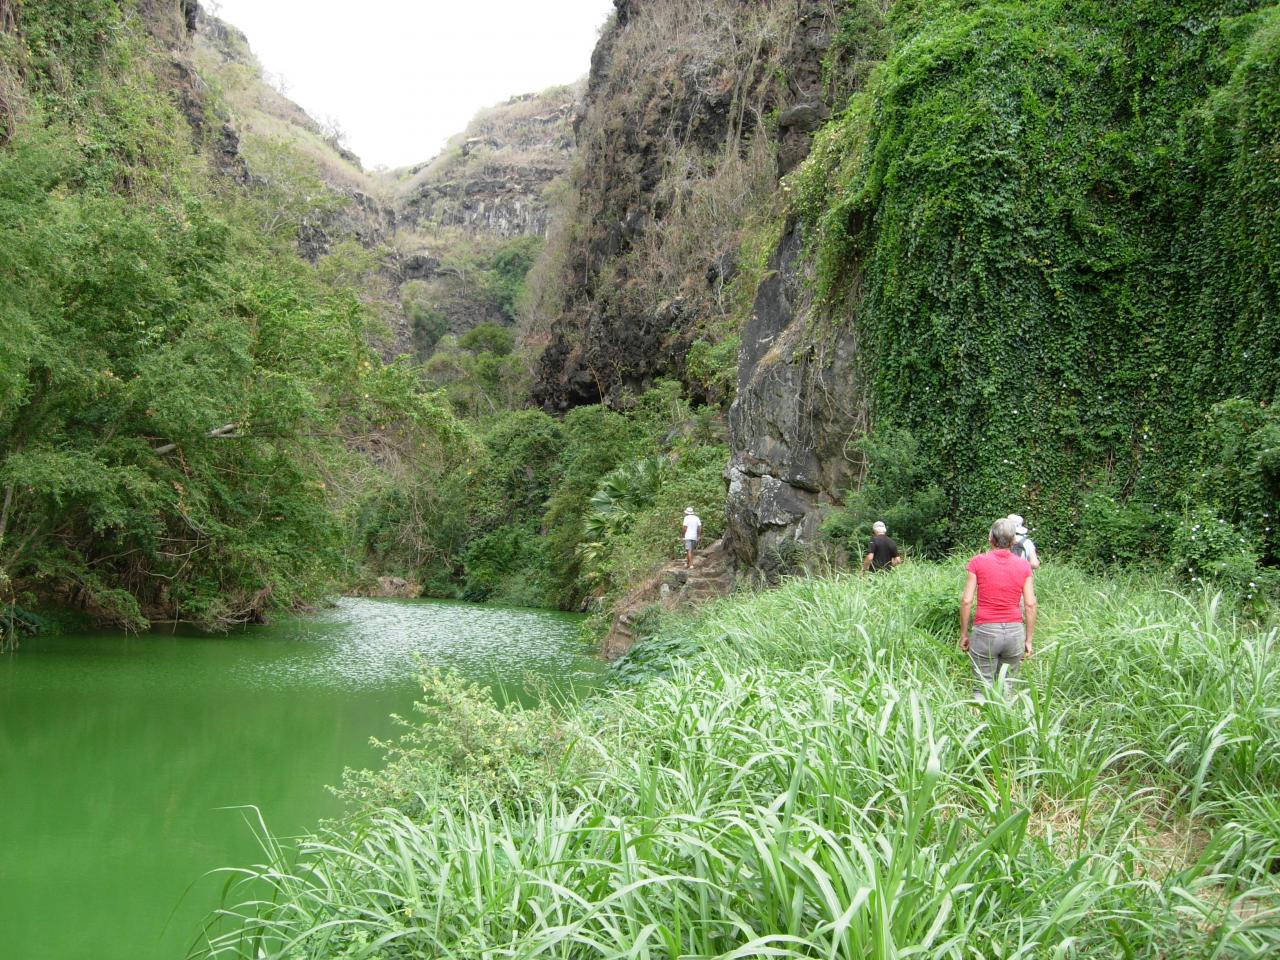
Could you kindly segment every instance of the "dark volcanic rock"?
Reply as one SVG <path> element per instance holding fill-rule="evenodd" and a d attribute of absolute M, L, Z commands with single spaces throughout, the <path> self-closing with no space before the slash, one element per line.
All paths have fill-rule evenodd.
<path fill-rule="evenodd" d="M 849 445 L 866 427 L 866 408 L 858 383 L 856 342 L 852 323 L 822 322 L 810 304 L 799 260 L 802 239 L 792 223 L 771 261 L 768 278 L 758 288 L 753 315 L 744 333 L 739 363 L 738 392 L 730 413 L 730 444 L 733 456 L 725 475 L 728 482 L 728 544 L 738 564 L 768 577 L 793 566 L 795 556 L 815 540 L 824 511 L 848 488 L 861 465 Z"/>
<path fill-rule="evenodd" d="M 584 160 L 573 181 L 580 198 L 574 229 L 581 238 L 565 267 L 572 289 L 565 308 L 550 329 L 533 388 L 534 398 L 548 410 L 563 410 L 576 402 L 568 384 L 586 370 L 606 400 L 662 376 L 684 377 L 686 352 L 703 314 L 691 309 L 673 326 L 654 314 L 646 251 L 661 247 L 661 235 L 672 200 L 666 175 L 695 158 L 705 167 L 719 163 L 726 149 L 745 150 L 767 128 L 760 120 L 775 110 L 785 120 L 776 130 L 777 165 L 785 173 L 807 155 L 814 131 L 830 113 L 822 69 L 834 26 L 834 7 L 823 0 L 795 0 L 790 31 L 773 28 L 784 41 L 754 55 L 747 35 L 733 33 L 746 5 L 737 0 L 717 0 L 705 5 L 705 16 L 677 12 L 653 0 L 615 0 L 615 17 L 595 48 L 585 99 L 573 122 Z M 703 275 L 712 292 L 732 278 L 734 253 L 713 249 L 690 270 L 692 281 Z M 667 295 L 683 289 L 679 277 L 666 276 Z"/>

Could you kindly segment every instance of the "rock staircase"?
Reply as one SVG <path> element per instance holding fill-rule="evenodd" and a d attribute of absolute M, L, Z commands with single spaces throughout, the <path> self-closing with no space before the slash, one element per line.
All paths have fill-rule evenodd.
<path fill-rule="evenodd" d="M 683 559 L 668 564 L 659 573 L 630 592 L 621 602 L 602 647 L 604 657 L 611 661 L 623 656 L 635 642 L 636 622 L 656 604 L 666 611 L 682 606 L 693 605 L 730 593 L 735 581 L 732 559 L 722 540 L 717 540 L 702 550 L 695 552 L 693 566 L 687 569 Z"/>

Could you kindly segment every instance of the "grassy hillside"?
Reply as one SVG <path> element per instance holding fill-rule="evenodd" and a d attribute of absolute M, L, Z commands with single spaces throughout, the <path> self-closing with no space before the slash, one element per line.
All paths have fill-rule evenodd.
<path fill-rule="evenodd" d="M 669 622 L 618 671 L 627 686 L 567 711 L 502 712 L 481 692 L 430 679 L 428 717 L 381 773 L 348 783 L 362 810 L 352 823 L 280 858 L 230 894 L 252 898 L 222 915 L 205 955 L 227 957 L 734 956 L 867 957 L 1262 957 L 1279 948 L 1280 748 L 1274 717 L 1280 698 L 1280 643 L 1274 626 L 1248 625 L 1210 594 L 1181 595 L 1157 580 L 1096 579 L 1068 567 L 1046 567 L 1039 576 L 1042 630 L 1019 692 L 1010 702 L 972 703 L 967 662 L 955 643 L 960 564 L 909 564 L 891 576 L 795 581 L 774 592 L 726 600 L 694 621 Z"/>
<path fill-rule="evenodd" d="M 203 80 L 209 85 L 221 108 L 236 131 L 251 168 L 268 164 L 272 146 L 284 146 L 298 159 L 309 161 L 321 180 L 334 188 L 373 194 L 377 191 L 376 181 L 364 171 L 358 158 L 342 145 L 342 132 L 333 126 L 323 126 L 272 85 L 250 47 L 249 40 L 239 29 L 201 10 L 195 37 L 194 63 Z"/>

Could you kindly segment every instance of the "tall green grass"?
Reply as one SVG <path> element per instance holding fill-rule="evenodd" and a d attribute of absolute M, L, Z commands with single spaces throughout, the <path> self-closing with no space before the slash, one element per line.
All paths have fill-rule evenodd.
<path fill-rule="evenodd" d="M 825 958 L 1262 957 L 1280 949 L 1280 652 L 1275 629 L 1237 623 L 1214 598 L 1193 598 L 1134 580 L 1098 580 L 1069 569 L 1046 568 L 1039 576 L 1042 629 L 1037 654 L 1009 699 L 972 702 L 967 662 L 954 645 L 959 566 L 906 566 L 890 577 L 794 582 L 774 592 L 727 600 L 691 621 L 669 621 L 661 641 L 667 659 L 631 671 L 652 677 L 568 710 L 579 762 L 500 791 L 457 780 L 414 811 L 373 811 L 290 854 L 268 841 L 268 865 L 231 876 L 226 899 L 198 952 L 210 957 L 513 958 L 821 957 Z"/>

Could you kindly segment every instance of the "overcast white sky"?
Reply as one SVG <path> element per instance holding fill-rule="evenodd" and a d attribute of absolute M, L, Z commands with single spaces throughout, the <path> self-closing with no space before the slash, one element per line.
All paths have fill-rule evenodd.
<path fill-rule="evenodd" d="M 519 94 L 573 81 L 587 73 L 598 30 L 612 8 L 612 0 L 358 0 L 202 0 L 212 12 L 242 29 L 265 70 L 285 78 L 288 95 L 319 119 L 336 119 L 367 168 L 403 166 L 429 159 L 482 108 Z"/>

